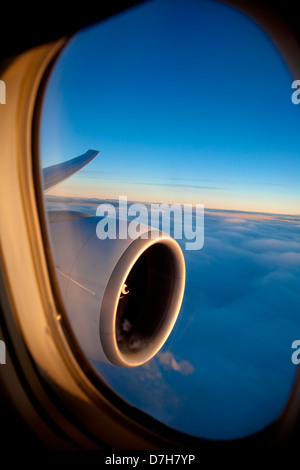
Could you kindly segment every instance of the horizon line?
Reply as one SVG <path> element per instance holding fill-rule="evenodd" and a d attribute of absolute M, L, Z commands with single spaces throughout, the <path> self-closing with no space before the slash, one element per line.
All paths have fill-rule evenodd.
<path fill-rule="evenodd" d="M 274 216 L 285 216 L 300 217 L 300 213 L 295 214 L 287 213 L 269 212 L 261 211 L 263 212 L 255 211 L 251 211 L 235 209 L 226 209 L 220 208 L 204 207 L 204 211 L 221 212 L 249 214 L 265 215 Z M 68 199 L 76 199 L 80 201 L 113 201 L 117 202 L 120 200 L 113 198 L 84 197 L 57 195 L 45 194 L 45 198 L 54 198 L 59 199 L 59 198 L 67 200 Z M 176 204 L 184 205 L 184 203 L 174 203 L 158 202 L 142 201 L 132 200 L 128 200 L 128 202 L 139 203 L 147 205 L 156 204 L 165 204 L 169 205 Z M 201 203 L 193 203 L 192 206 L 197 206 L 195 205 Z"/>

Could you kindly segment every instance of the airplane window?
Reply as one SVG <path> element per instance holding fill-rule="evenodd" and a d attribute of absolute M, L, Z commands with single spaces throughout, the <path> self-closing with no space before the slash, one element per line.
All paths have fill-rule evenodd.
<path fill-rule="evenodd" d="M 300 173 L 299 108 L 291 101 L 293 77 L 272 41 L 254 21 L 237 10 L 217 1 L 199 0 L 158 0 L 145 3 L 82 31 L 72 38 L 57 60 L 47 84 L 42 110 L 40 133 L 40 151 L 45 203 L 55 273 L 68 322 L 80 349 L 107 384 L 127 402 L 170 427 L 198 437 L 219 440 L 242 438 L 265 428 L 279 417 L 288 399 L 296 372 L 291 346 L 300 328 L 300 250 L 299 233 Z"/>

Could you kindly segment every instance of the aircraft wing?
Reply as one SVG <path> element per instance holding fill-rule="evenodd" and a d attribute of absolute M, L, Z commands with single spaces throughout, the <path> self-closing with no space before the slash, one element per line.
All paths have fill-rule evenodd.
<path fill-rule="evenodd" d="M 79 171 L 93 160 L 99 153 L 99 151 L 89 149 L 88 151 L 81 155 L 64 162 L 44 168 L 43 170 L 43 175 L 44 191 L 46 191 L 67 179 Z"/>
<path fill-rule="evenodd" d="M 161 348 L 167 339 L 175 323 L 179 313 L 184 293 L 185 281 L 185 261 L 180 247 L 174 239 L 165 233 L 156 230 L 156 236 L 152 238 L 154 229 L 150 226 L 138 224 L 139 232 L 145 236 L 133 238 L 129 236 L 124 238 L 116 237 L 102 239 L 98 235 L 99 224 L 106 224 L 106 217 L 67 210 L 47 211 L 53 259 L 56 269 L 56 277 L 70 327 L 81 349 L 89 360 L 111 364 L 121 367 L 136 367 L 150 360 Z M 44 189 L 46 191 L 79 171 L 97 156 L 99 152 L 95 150 L 89 150 L 84 154 L 59 164 L 43 169 Z M 125 221 L 127 230 L 135 222 Z"/>

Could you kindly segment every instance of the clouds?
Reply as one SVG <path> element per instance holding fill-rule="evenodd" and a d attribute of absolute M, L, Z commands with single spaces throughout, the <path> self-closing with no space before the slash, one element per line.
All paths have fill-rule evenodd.
<path fill-rule="evenodd" d="M 289 395 L 296 369 L 291 360 L 291 342 L 300 336 L 300 289 L 300 247 L 298 221 L 297 217 L 284 217 L 275 215 L 216 211 L 205 211 L 205 236 L 204 247 L 197 252 L 184 252 L 187 271 L 187 283 L 182 308 L 174 330 L 162 351 L 151 361 L 137 370 L 122 372 L 122 383 L 118 383 L 119 390 L 135 404 L 139 403 L 141 408 L 165 423 L 190 434 L 213 439 L 228 439 L 241 437 L 257 432 L 275 420 L 281 412 Z"/>
<path fill-rule="evenodd" d="M 157 354 L 159 363 L 162 365 L 165 370 L 171 370 L 179 372 L 184 375 L 188 375 L 193 373 L 195 369 L 194 368 L 192 364 L 188 361 L 184 360 L 176 361 L 175 357 L 174 356 L 170 351 L 165 351 L 167 352 L 161 352 Z"/>
<path fill-rule="evenodd" d="M 194 373 L 194 368 L 190 362 L 174 355 L 170 350 L 162 350 L 150 361 L 137 368 L 126 369 L 122 368 L 118 368 L 99 363 L 94 365 L 100 374 L 115 391 L 126 401 L 164 423 L 172 425 L 176 416 L 180 416 L 185 409 L 182 405 L 182 396 L 176 384 L 181 383 L 185 389 L 186 384 L 182 379 Z M 189 393 L 189 388 L 187 388 L 185 393 Z"/>
<path fill-rule="evenodd" d="M 111 387 L 128 402 L 157 419 L 177 429 L 200 437 L 216 439 L 228 439 L 241 437 L 257 432 L 275 420 L 281 412 L 289 395 L 296 369 L 291 360 L 291 343 L 300 337 L 300 256 L 299 217 L 229 211 L 205 210 L 204 225 L 204 245 L 202 249 L 194 252 L 184 250 L 184 240 L 179 241 L 184 251 L 186 266 L 186 287 L 181 311 L 173 331 L 162 350 L 150 361 L 141 367 L 129 369 L 120 369 L 97 363 L 96 368 Z M 93 212 L 100 201 L 78 201 L 73 201 L 72 208 Z M 70 200 L 63 200 L 63 209 L 70 204 Z"/>
<path fill-rule="evenodd" d="M 205 216 L 205 239 L 203 249 L 198 253 L 185 253 L 187 269 L 187 283 L 184 301 L 172 350 L 179 354 L 185 347 L 195 369 L 190 385 L 192 390 L 198 390 L 198 398 L 192 394 L 189 399 L 190 410 L 194 399 L 193 420 L 190 424 L 190 431 L 204 437 L 225 439 L 239 437 L 259 430 L 276 419 L 285 404 L 296 371 L 291 362 L 291 344 L 300 331 L 300 250 L 298 220 L 296 216 L 286 220 L 279 216 L 260 216 L 256 218 L 254 214 L 238 214 L 209 211 Z"/>

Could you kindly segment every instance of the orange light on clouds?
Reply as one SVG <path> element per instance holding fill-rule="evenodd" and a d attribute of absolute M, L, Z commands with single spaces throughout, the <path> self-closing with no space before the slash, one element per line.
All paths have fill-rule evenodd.
<path fill-rule="evenodd" d="M 185 186 L 166 184 L 155 185 L 151 183 L 141 184 L 104 179 L 100 181 L 97 179 L 83 180 L 72 178 L 51 190 L 46 194 L 67 197 L 109 199 L 118 199 L 120 195 L 126 195 L 129 201 L 161 203 L 163 202 L 169 204 L 175 203 L 184 204 L 204 204 L 205 208 L 219 209 L 252 212 L 258 212 L 276 214 L 285 214 L 298 215 L 300 212 L 300 203 L 296 199 L 291 202 L 291 198 L 284 194 L 264 194 L 263 191 L 254 191 L 249 195 L 244 191 L 234 186 L 231 188 L 210 189 L 207 187 L 192 188 Z"/>

